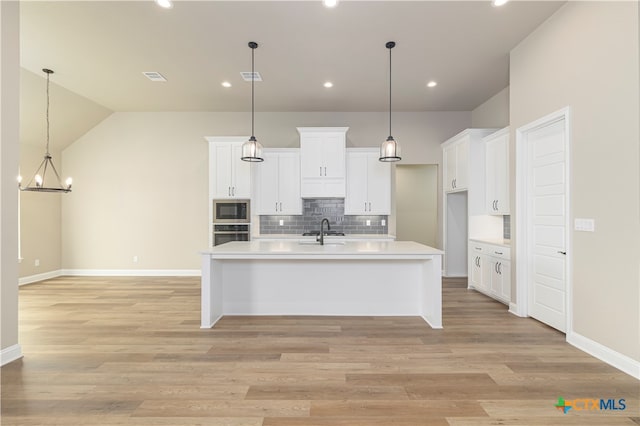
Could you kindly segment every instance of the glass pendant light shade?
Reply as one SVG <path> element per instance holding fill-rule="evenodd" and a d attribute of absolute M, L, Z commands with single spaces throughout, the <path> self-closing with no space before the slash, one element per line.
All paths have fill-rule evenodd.
<path fill-rule="evenodd" d="M 393 138 L 391 131 L 391 96 L 392 92 L 391 89 L 392 85 L 391 72 L 391 51 L 395 46 L 395 42 L 389 40 L 385 46 L 389 51 L 389 135 L 387 138 L 382 144 L 380 148 L 380 154 L 379 161 L 384 162 L 395 162 L 401 160 L 399 143 Z"/>
<path fill-rule="evenodd" d="M 259 45 L 255 42 L 249 42 L 248 45 L 252 52 L 252 69 L 251 92 L 252 96 L 251 107 L 251 138 L 242 145 L 241 160 L 249 162 L 260 162 L 264 161 L 262 154 L 262 146 L 256 139 L 254 135 L 254 82 L 255 78 L 254 63 L 254 54 L 255 50 Z"/>
<path fill-rule="evenodd" d="M 262 156 L 263 148 L 261 144 L 256 140 L 255 136 L 251 136 L 250 139 L 243 143 L 242 148 L 241 160 L 251 162 L 260 162 L 264 161 Z"/>
<path fill-rule="evenodd" d="M 400 147 L 396 140 L 390 135 L 381 145 L 380 150 L 380 156 L 379 161 L 384 162 L 393 162 L 401 160 L 400 151 Z"/>

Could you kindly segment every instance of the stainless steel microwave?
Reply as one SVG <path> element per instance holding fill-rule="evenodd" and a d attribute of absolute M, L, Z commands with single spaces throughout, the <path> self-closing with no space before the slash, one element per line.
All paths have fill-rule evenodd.
<path fill-rule="evenodd" d="M 224 200 L 213 200 L 213 223 L 249 223 L 251 218 L 250 215 L 250 200 L 231 200 L 228 199 Z"/>

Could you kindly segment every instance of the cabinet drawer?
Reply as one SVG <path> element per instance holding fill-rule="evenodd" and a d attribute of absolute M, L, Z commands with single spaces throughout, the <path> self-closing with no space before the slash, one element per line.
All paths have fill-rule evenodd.
<path fill-rule="evenodd" d="M 485 254 L 501 259 L 506 260 L 510 260 L 510 248 L 508 247 L 501 246 L 487 245 L 487 250 Z"/>
<path fill-rule="evenodd" d="M 469 253 L 477 254 L 478 255 L 491 253 L 490 249 L 486 244 L 475 242 L 474 243 L 473 241 L 469 243 Z"/>

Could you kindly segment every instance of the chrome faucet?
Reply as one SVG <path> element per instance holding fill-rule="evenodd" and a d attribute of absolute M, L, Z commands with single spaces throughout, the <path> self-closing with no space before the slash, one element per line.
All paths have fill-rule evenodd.
<path fill-rule="evenodd" d="M 324 236 L 325 234 L 324 227 L 325 221 L 327 226 L 327 231 L 331 229 L 330 224 L 328 218 L 323 218 L 321 222 L 320 229 L 320 233 L 318 237 L 317 236 L 316 241 L 319 241 L 321 245 L 324 245 Z"/>

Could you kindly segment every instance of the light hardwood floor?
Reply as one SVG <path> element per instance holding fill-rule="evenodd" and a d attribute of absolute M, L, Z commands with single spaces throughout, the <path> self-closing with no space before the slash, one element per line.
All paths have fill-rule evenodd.
<path fill-rule="evenodd" d="M 199 278 L 104 278 L 63 277 L 20 288 L 20 339 L 25 357 L 2 368 L 2 425 L 155 425 L 302 426 L 353 425 L 370 426 L 451 425 L 640 425 L 640 382 L 564 343 L 564 335 L 535 321 L 509 315 L 505 306 L 466 288 L 463 281 L 444 282 L 444 330 L 432 330 L 418 317 L 224 317 L 212 330 L 199 330 Z M 574 411 L 564 414 L 553 407 L 559 398 L 625 398 L 627 409 L 623 411 Z"/>

